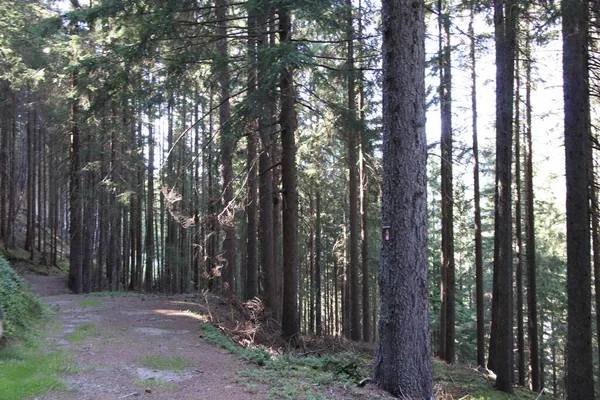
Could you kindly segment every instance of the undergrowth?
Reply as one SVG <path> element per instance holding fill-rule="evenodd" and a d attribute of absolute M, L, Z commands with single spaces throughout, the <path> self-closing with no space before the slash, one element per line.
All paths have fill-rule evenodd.
<path fill-rule="evenodd" d="M 334 385 L 339 385 L 347 387 L 354 386 L 360 379 L 370 375 L 367 365 L 357 354 L 349 351 L 317 357 L 301 356 L 289 354 L 273 355 L 261 348 L 247 348 L 239 347 L 215 326 L 208 324 L 203 324 L 203 338 L 213 344 L 241 357 L 247 361 L 262 367 L 240 372 L 242 377 L 255 381 L 260 381 L 271 385 L 271 398 L 293 399 L 297 398 L 316 399 L 325 399 L 323 391 Z"/>
<path fill-rule="evenodd" d="M 4 257 L 0 257 L 0 307 L 4 312 L 4 331 L 5 339 L 8 341 L 18 338 L 24 337 L 29 329 L 44 316 L 47 315 L 48 309 L 39 298 L 30 292 L 27 284 L 10 266 Z"/>
<path fill-rule="evenodd" d="M 27 284 L 10 266 L 4 257 L 0 257 L 0 306 L 4 312 L 5 339 L 0 344 L 0 400 L 14 400 L 33 397 L 64 386 L 58 378 L 59 374 L 70 372 L 74 372 L 70 358 L 64 351 L 50 351 L 44 347 L 44 343 L 41 339 L 41 328 L 46 331 L 50 322 L 51 311 L 39 298 L 30 292 Z"/>

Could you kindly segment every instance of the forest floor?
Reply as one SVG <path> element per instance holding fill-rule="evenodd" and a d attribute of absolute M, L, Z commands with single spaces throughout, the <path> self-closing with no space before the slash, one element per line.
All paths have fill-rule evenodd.
<path fill-rule="evenodd" d="M 54 319 L 45 331 L 48 351 L 65 350 L 74 365 L 72 371 L 60 377 L 64 383 L 63 387 L 34 398 L 42 400 L 104 400 L 138 398 L 179 400 L 184 399 L 223 399 L 230 400 L 295 398 L 334 399 L 380 399 L 389 397 L 369 384 L 366 388 L 337 384 L 314 388 L 314 383 L 298 381 L 293 389 L 280 387 L 281 379 L 267 379 L 263 373 L 257 380 L 253 372 L 262 368 L 207 342 L 203 337 L 203 325 L 217 321 L 239 326 L 240 306 L 227 299 L 215 296 L 165 296 L 119 293 L 101 293 L 90 295 L 73 295 L 67 288 L 66 277 L 32 275 L 24 274 L 24 278 L 31 283 L 32 290 L 55 310 Z"/>

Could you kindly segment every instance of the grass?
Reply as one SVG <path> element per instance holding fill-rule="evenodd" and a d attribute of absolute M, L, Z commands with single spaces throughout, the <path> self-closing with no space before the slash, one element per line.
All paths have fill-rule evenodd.
<path fill-rule="evenodd" d="M 69 355 L 63 351 L 50 352 L 41 347 L 39 337 L 31 337 L 20 342 L 14 342 L 0 349 L 0 399 L 5 400 L 16 400 L 43 394 L 51 390 L 64 389 L 65 387 L 58 377 L 62 373 L 76 372 Z"/>
<path fill-rule="evenodd" d="M 73 332 L 66 335 L 65 339 L 73 343 L 80 343 L 85 339 L 89 337 L 95 336 L 99 336 L 100 332 L 94 323 L 86 323 L 81 325 L 77 326 Z"/>
<path fill-rule="evenodd" d="M 139 358 L 139 362 L 145 367 L 150 368 L 155 370 L 170 371 L 180 372 L 186 369 L 194 366 L 194 363 L 191 361 L 181 357 L 170 357 L 164 356 L 150 355 Z"/>
<path fill-rule="evenodd" d="M 97 307 L 101 305 L 102 304 L 99 300 L 93 299 L 87 299 L 87 298 L 79 301 L 79 305 L 80 305 L 83 307 Z"/>

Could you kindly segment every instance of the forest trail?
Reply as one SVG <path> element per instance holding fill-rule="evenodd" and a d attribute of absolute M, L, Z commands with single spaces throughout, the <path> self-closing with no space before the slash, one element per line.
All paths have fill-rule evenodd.
<path fill-rule="evenodd" d="M 42 400 L 105 400 L 134 398 L 175 400 L 192 399 L 239 400 L 268 398 L 268 387 L 260 384 L 245 385 L 236 378 L 236 372 L 253 367 L 238 357 L 203 341 L 200 316 L 207 314 L 203 307 L 185 296 L 169 297 L 146 295 L 85 296 L 71 294 L 66 285 L 66 278 L 31 275 L 24 275 L 25 279 L 31 283 L 33 291 L 44 299 L 56 311 L 57 325 L 49 327 L 47 339 L 50 349 L 64 349 L 72 356 L 77 370 L 61 377 L 67 388 L 51 392 L 36 398 Z M 160 364 L 175 359 L 184 365 L 170 369 L 153 368 L 148 356 Z"/>

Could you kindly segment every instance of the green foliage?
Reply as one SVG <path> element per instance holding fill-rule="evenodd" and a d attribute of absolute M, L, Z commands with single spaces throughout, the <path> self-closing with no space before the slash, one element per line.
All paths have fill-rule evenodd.
<path fill-rule="evenodd" d="M 14 271 L 3 257 L 0 257 L 0 307 L 4 312 L 4 325 L 5 335 L 8 340 L 19 338 L 24 336 L 43 315 L 46 308 L 40 300 L 30 292 L 25 281 Z"/>
<path fill-rule="evenodd" d="M 140 357 L 139 361 L 143 366 L 157 370 L 178 371 L 182 371 L 186 369 L 194 366 L 193 362 L 184 358 L 180 357 L 169 357 L 165 356 L 149 355 L 149 356 Z"/>

